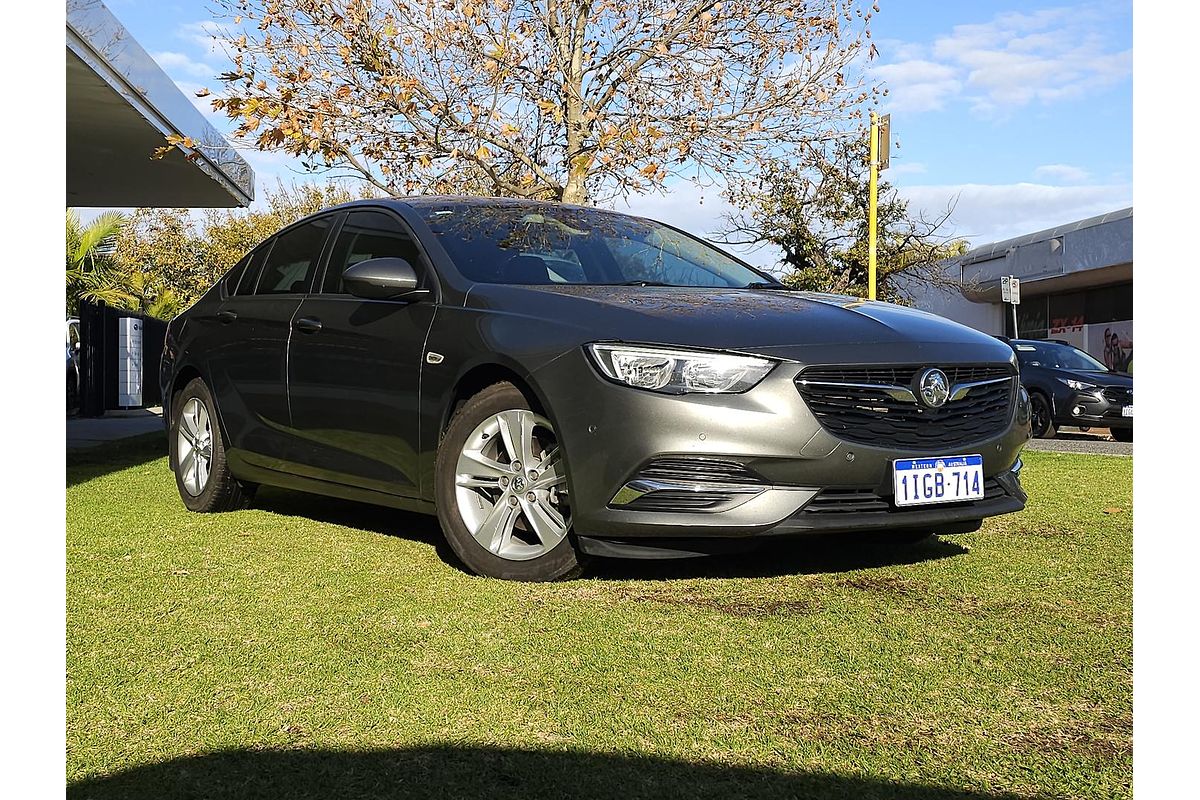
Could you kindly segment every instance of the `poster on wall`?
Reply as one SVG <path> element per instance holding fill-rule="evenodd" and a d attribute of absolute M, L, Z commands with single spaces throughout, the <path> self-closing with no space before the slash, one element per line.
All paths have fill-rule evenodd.
<path fill-rule="evenodd" d="M 1089 326 L 1085 324 L 1083 316 L 1081 315 L 1057 317 L 1051 318 L 1048 330 L 1048 338 L 1067 342 L 1090 353 L 1089 345 Z"/>
<path fill-rule="evenodd" d="M 1133 373 L 1133 324 L 1132 320 L 1092 324 L 1088 326 L 1089 353 L 1101 361 L 1112 371 Z"/>

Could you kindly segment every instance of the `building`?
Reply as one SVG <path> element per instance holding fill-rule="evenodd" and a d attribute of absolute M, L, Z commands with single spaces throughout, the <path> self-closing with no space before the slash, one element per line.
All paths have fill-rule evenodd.
<path fill-rule="evenodd" d="M 70 207 L 246 207 L 254 198 L 254 174 L 250 167 L 110 12 L 100 0 L 66 0 L 66 205 Z M 176 149 L 158 161 L 150 157 L 170 134 L 188 137 L 197 145 L 186 153 Z"/>
<path fill-rule="evenodd" d="M 1133 337 L 1133 208 L 1128 208 L 1042 231 L 977 247 L 949 264 L 950 276 L 960 283 L 958 292 L 932 290 L 917 302 L 918 306 L 989 333 L 1037 339 L 1056 339 L 1071 342 L 1113 368 L 1132 371 Z M 1020 279 L 1020 303 L 1017 307 L 1015 332 L 1011 306 L 1001 301 L 1000 278 L 1011 275 Z"/>
<path fill-rule="evenodd" d="M 66 206 L 71 207 L 166 207 L 183 208 L 248 206 L 254 199 L 254 171 L 99 0 L 66 0 Z M 82 352 L 78 355 L 80 415 L 99 416 L 108 408 L 157 404 L 157 371 L 165 323 L 136 314 L 87 303 L 80 311 Z M 183 151 L 176 147 L 160 160 L 151 157 L 170 135 L 185 137 L 195 144 Z"/>

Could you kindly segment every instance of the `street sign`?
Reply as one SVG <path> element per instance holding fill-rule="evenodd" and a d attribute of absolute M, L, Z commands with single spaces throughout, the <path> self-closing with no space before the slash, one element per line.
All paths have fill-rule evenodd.
<path fill-rule="evenodd" d="M 1020 305 L 1020 280 L 1014 276 L 1003 276 L 1001 279 L 1001 286 L 1002 302 Z"/>
<path fill-rule="evenodd" d="M 889 167 L 890 159 L 890 114 L 885 114 L 880 119 L 879 127 L 878 160 L 879 164 L 878 169 L 883 171 Z"/>

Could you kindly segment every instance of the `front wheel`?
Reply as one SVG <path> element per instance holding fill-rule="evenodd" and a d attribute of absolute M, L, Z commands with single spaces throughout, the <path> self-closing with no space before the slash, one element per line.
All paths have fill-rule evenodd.
<path fill-rule="evenodd" d="M 1053 415 L 1050 403 L 1046 396 L 1039 392 L 1033 392 L 1031 396 L 1031 432 L 1033 437 L 1049 439 L 1054 438 L 1057 432 L 1053 420 Z"/>
<path fill-rule="evenodd" d="M 1110 433 L 1115 441 L 1120 442 L 1133 442 L 1133 427 L 1128 428 L 1116 428 L 1110 429 Z"/>
<path fill-rule="evenodd" d="M 241 484 L 230 472 L 226 460 L 224 443 L 215 414 L 215 403 L 207 386 L 199 377 L 190 381 L 172 402 L 169 442 L 171 462 L 174 468 L 179 493 L 186 507 L 192 511 L 205 513 L 235 510 L 248 504 L 253 490 Z"/>
<path fill-rule="evenodd" d="M 546 581 L 572 577 L 580 572 L 580 558 L 570 540 L 571 512 L 567 494 L 567 474 L 560 444 L 550 420 L 532 410 L 524 395 L 512 384 L 499 382 L 469 399 L 453 416 L 438 451 L 435 478 L 437 515 L 448 543 L 464 564 L 476 574 L 509 580 Z"/>

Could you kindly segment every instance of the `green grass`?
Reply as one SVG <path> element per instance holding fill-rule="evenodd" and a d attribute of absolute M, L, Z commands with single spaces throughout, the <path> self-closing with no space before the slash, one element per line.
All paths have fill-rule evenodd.
<path fill-rule="evenodd" d="M 749 555 L 683 562 L 598 562 L 586 579 L 554 585 L 524 585 L 470 577 L 448 562 L 432 519 L 265 489 L 252 510 L 217 516 L 189 514 L 179 502 L 157 435 L 101 455 L 75 455 L 67 475 L 67 781 L 71 797 L 734 797 L 1128 797 L 1131 792 L 1131 460 L 1027 452 L 1025 482 L 1033 499 L 1024 513 L 989 521 L 979 533 L 896 547 L 851 537 L 835 543 L 798 542 Z"/>

